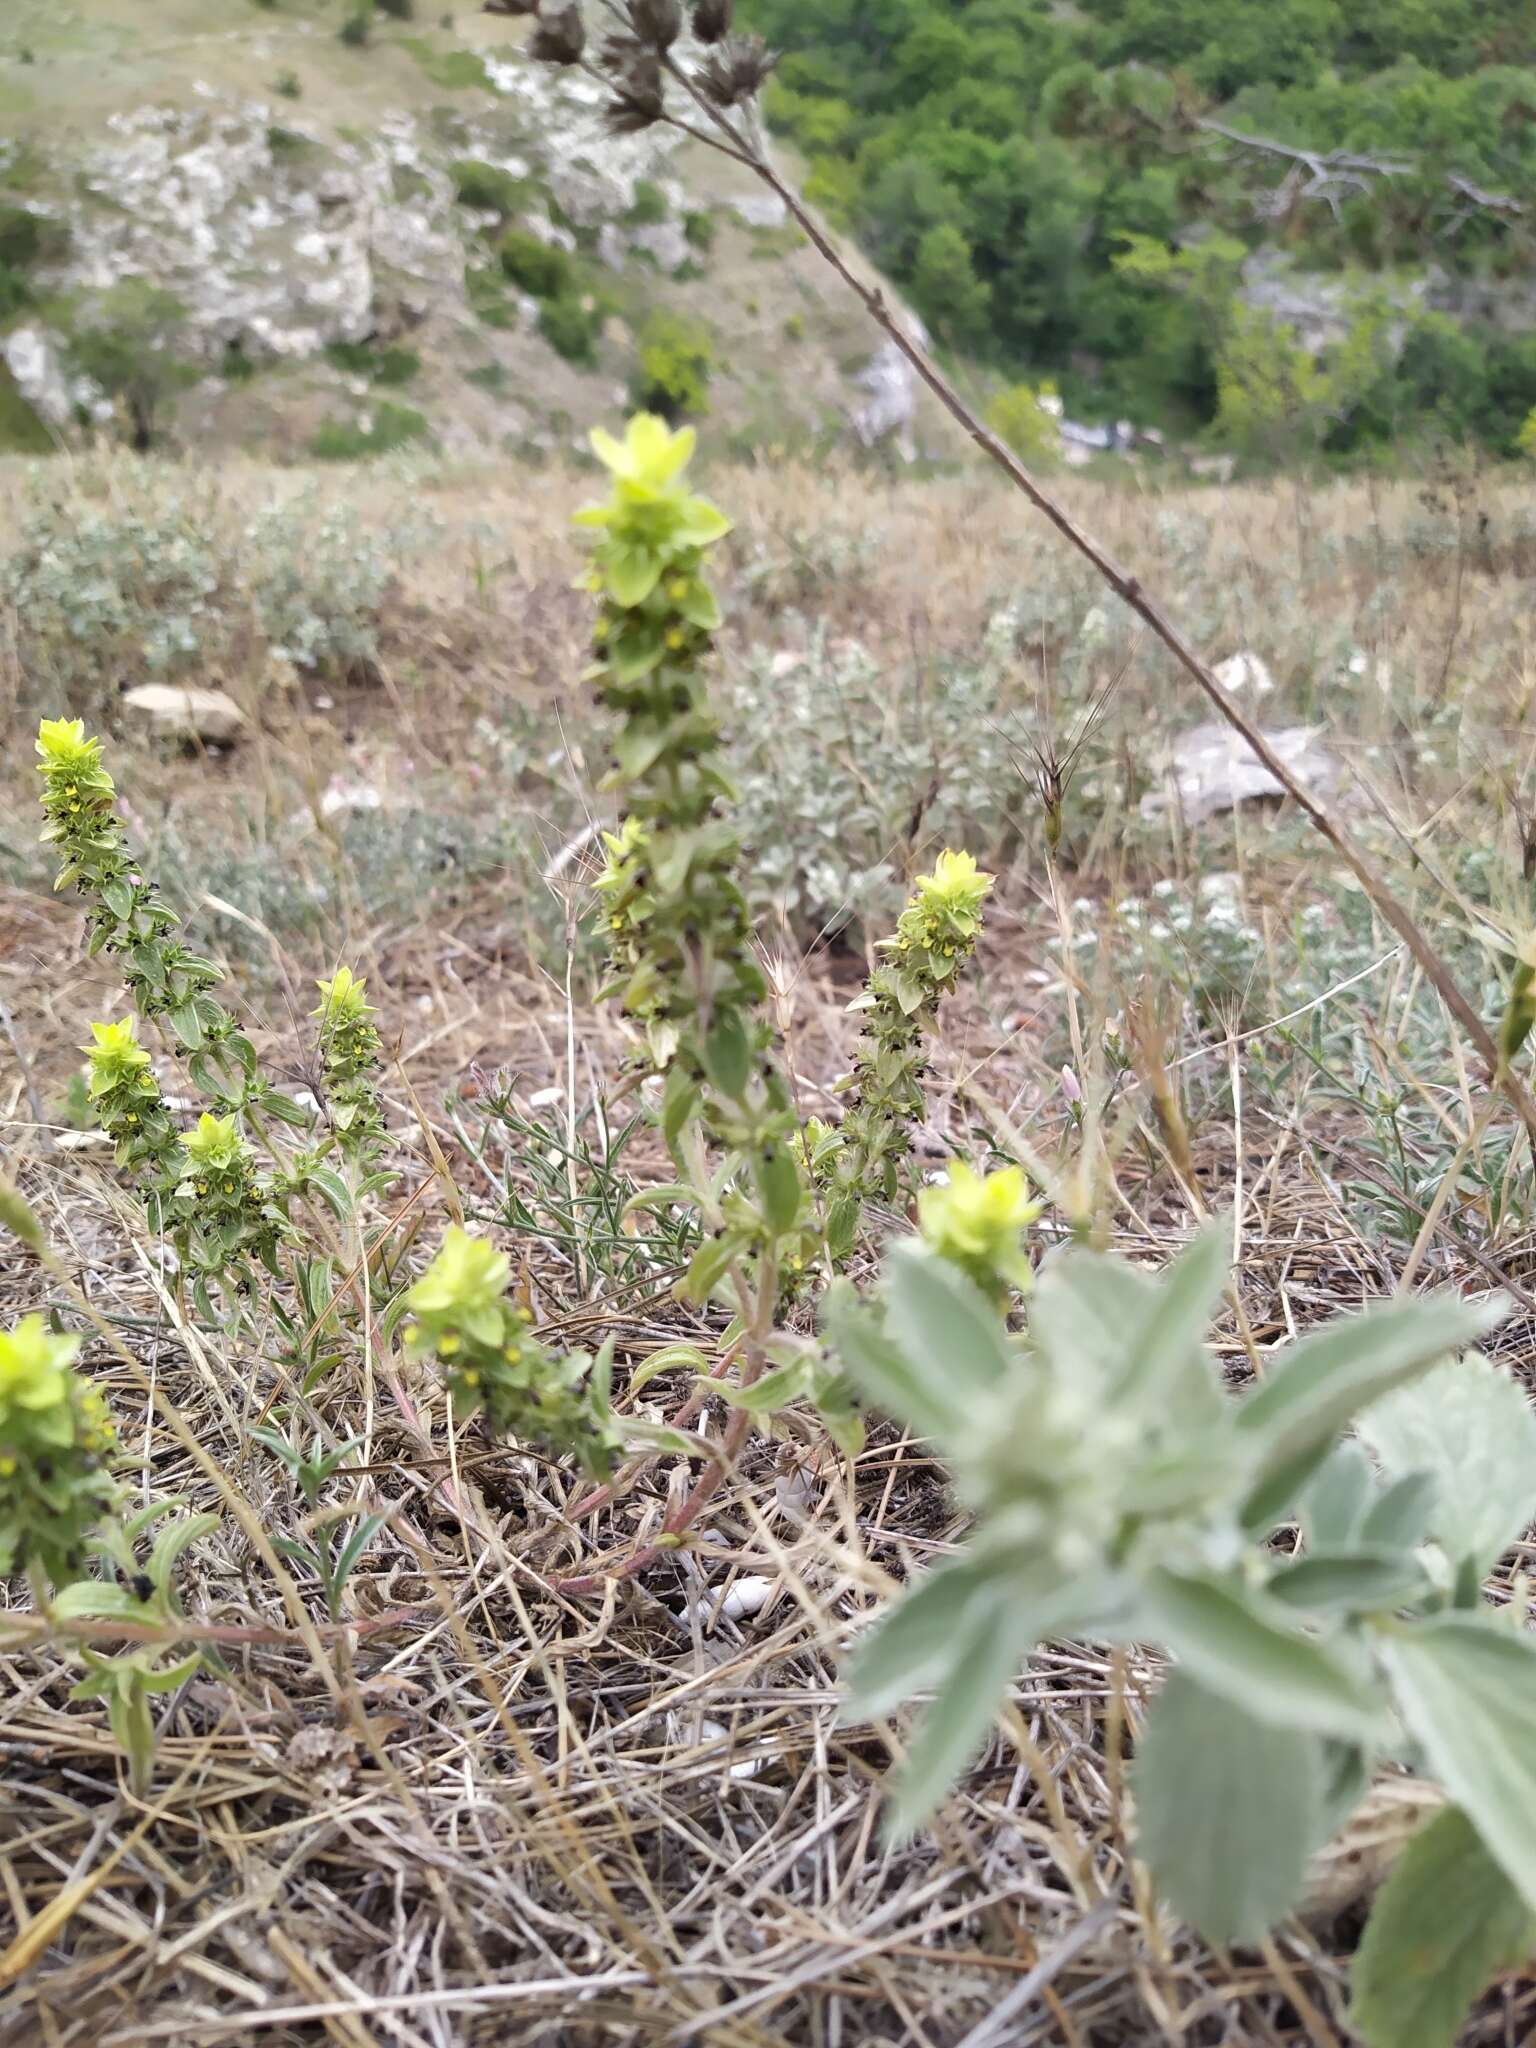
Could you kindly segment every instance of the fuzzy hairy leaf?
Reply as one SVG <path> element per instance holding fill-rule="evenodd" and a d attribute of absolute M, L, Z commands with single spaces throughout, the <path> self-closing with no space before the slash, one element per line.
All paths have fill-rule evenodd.
<path fill-rule="evenodd" d="M 1399 1711 L 1433 1771 L 1473 1823 L 1490 1852 L 1527 1903 L 1536 1909 L 1536 1644 L 1489 1618 L 1452 1612 L 1381 1639 L 1378 1650 L 1393 1684 Z"/>
<path fill-rule="evenodd" d="M 1299 1501 L 1299 1515 L 1308 1547 L 1347 1545 L 1360 1533 L 1362 1524 L 1371 1507 L 1375 1491 L 1371 1464 L 1356 1442 L 1338 1444 L 1318 1468 Z"/>
<path fill-rule="evenodd" d="M 1238 1428 L 1249 1440 L 1255 1460 L 1255 1492 L 1278 1475 L 1300 1466 L 1299 1484 L 1306 1476 L 1305 1461 L 1319 1454 L 1363 1410 L 1451 1354 L 1470 1347 L 1508 1313 L 1503 1297 L 1478 1305 L 1444 1294 L 1384 1304 L 1330 1324 L 1296 1344 L 1238 1407 Z"/>
<path fill-rule="evenodd" d="M 1268 1594 L 1290 1606 L 1319 1614 L 1384 1610 L 1399 1607 L 1422 1595 L 1428 1581 L 1411 1551 L 1361 1544 L 1336 1547 L 1322 1546 L 1312 1549 L 1295 1562 L 1281 1566 L 1268 1581 Z"/>
<path fill-rule="evenodd" d="M 1044 1630 L 1039 1613 L 1024 1599 L 1013 1598 L 996 1605 L 977 1603 L 951 1628 L 951 1659 L 936 1696 L 917 1721 L 905 1757 L 894 1779 L 884 1822 L 887 1840 L 904 1838 L 931 1816 L 985 1739 L 1009 1683 Z"/>
<path fill-rule="evenodd" d="M 1469 1559 L 1478 1578 L 1483 1577 L 1536 1514 L 1536 1412 L 1523 1388 L 1512 1376 L 1475 1353 L 1439 1367 L 1415 1385 L 1389 1396 L 1360 1418 L 1359 1433 L 1394 1479 L 1422 1472 L 1433 1476 L 1436 1494 L 1428 1528 L 1455 1564 Z"/>
<path fill-rule="evenodd" d="M 844 1283 L 830 1290 L 824 1313 L 824 1324 L 829 1340 L 858 1386 L 872 1402 L 897 1420 L 930 1437 L 940 1437 L 955 1429 L 963 1418 L 954 1401 L 952 1388 L 939 1375 L 921 1370 L 888 1335 L 877 1318 Z"/>
<path fill-rule="evenodd" d="M 1145 1633 L 1164 1642 L 1193 1676 L 1264 1723 L 1309 1730 L 1350 1740 L 1368 1740 L 1380 1731 L 1381 1711 L 1367 1684 L 1317 1640 L 1300 1632 L 1283 1605 L 1211 1576 L 1178 1573 L 1165 1569 L 1149 1573 L 1140 1595 Z"/>
<path fill-rule="evenodd" d="M 991 1393 L 1008 1373 L 1012 1359 L 1006 1331 L 997 1310 L 962 1272 L 918 1243 L 906 1242 L 894 1248 L 883 1267 L 887 1331 L 911 1361 L 952 1388 L 960 1404 Z"/>
<path fill-rule="evenodd" d="M 1177 1669 L 1169 1677 L 1152 1708 L 1138 1745 L 1132 1780 L 1136 1799 L 1138 1849 L 1173 1908 L 1212 1942 L 1255 1941 L 1294 1906 L 1305 1885 L 1309 1859 L 1325 1838 L 1325 1744 L 1313 1734 L 1263 1723 Z"/>
<path fill-rule="evenodd" d="M 1467 1814 L 1451 1806 L 1420 1828 L 1398 1861 L 1376 1901 L 1354 1963 L 1350 2022 L 1371 2048 L 1454 2048 L 1472 2003 L 1497 1973 L 1522 1961 L 1536 1949 L 1536 1916 L 1487 1850 Z"/>
<path fill-rule="evenodd" d="M 847 1675 L 848 1699 L 841 1716 L 844 1720 L 882 1716 L 918 1691 L 947 1684 L 970 1635 L 992 1628 L 1021 1644 L 1013 1669 L 1035 1641 L 1089 1615 L 1099 1589 L 1090 1581 L 1074 1581 L 1046 1556 L 1022 1561 L 996 1555 L 965 1554 L 933 1569 L 896 1600 L 856 1648 Z"/>
<path fill-rule="evenodd" d="M 1149 1457 L 1137 1501 L 1127 1511 L 1164 1513 L 1166 1495 L 1185 1490 L 1177 1469 L 1192 1456 L 1211 1469 L 1213 1484 L 1220 1484 L 1219 1468 L 1230 1464 L 1231 1415 L 1204 1338 L 1228 1270 L 1229 1231 L 1218 1225 L 1204 1231 L 1156 1280 L 1111 1256 L 1074 1249 L 1045 1261 L 1030 1318 L 1031 1342 L 1053 1370 L 1077 1384 L 1100 1386 L 1104 1403 L 1118 1412 L 1145 1417 L 1168 1442 L 1161 1461 L 1170 1468 L 1161 1478 Z"/>
<path fill-rule="evenodd" d="M 965 1555 L 937 1567 L 899 1596 L 857 1646 L 845 1677 L 846 1697 L 839 1718 L 845 1722 L 883 1716 L 920 1691 L 942 1682 L 975 1614 L 993 1615 L 1001 1601 L 1002 1582 L 994 1563 Z"/>

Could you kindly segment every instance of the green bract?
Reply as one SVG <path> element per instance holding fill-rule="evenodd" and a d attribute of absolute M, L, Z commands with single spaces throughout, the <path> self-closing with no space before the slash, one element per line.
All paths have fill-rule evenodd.
<path fill-rule="evenodd" d="M 116 1437 L 101 1396 L 73 1370 L 82 1339 L 53 1332 L 35 1313 L 0 1335 L 0 1576 L 35 1564 L 55 1584 L 69 1578 L 82 1564 L 87 1536 L 109 1511 L 116 1493 L 107 1468 Z"/>
<path fill-rule="evenodd" d="M 1041 1213 L 1040 1205 L 1031 1200 L 1023 1173 L 1016 1167 L 1005 1167 L 982 1177 L 962 1159 L 951 1161 L 945 1183 L 924 1188 L 918 1196 L 919 1224 L 922 1239 L 989 1293 L 1001 1287 L 1028 1288 L 1032 1269 L 1021 1245 L 1022 1233 Z"/>
<path fill-rule="evenodd" d="M 411 1318 L 404 1337 L 412 1354 L 435 1356 L 444 1368 L 456 1413 L 482 1411 L 493 1430 L 535 1440 L 557 1454 L 574 1455 L 594 1477 L 607 1476 L 619 1439 L 607 1407 L 605 1389 L 586 1353 L 554 1354 L 531 1333 L 531 1315 L 505 1297 L 510 1278 L 510 1258 L 488 1242 L 451 1225 L 432 1264 L 405 1296 L 404 1305 Z"/>

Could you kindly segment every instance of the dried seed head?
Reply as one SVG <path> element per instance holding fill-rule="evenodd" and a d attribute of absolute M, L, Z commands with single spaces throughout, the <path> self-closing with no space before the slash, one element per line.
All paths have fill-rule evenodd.
<path fill-rule="evenodd" d="M 620 84 L 613 98 L 603 106 L 602 117 L 605 125 L 612 134 L 640 133 L 664 117 L 664 103 L 659 83 L 654 90 L 636 89 L 631 84 Z"/>
<path fill-rule="evenodd" d="M 698 84 L 708 98 L 720 108 L 729 108 L 755 97 L 777 62 L 777 53 L 770 52 L 759 35 L 730 36 L 718 46 L 697 73 Z"/>
<path fill-rule="evenodd" d="M 611 132 L 623 134 L 642 131 L 664 116 L 664 89 L 660 56 L 633 36 L 621 34 L 606 37 L 600 55 L 615 97 L 603 107 L 603 120 Z"/>
<path fill-rule="evenodd" d="M 711 45 L 720 42 L 730 31 L 734 13 L 734 0 L 695 0 L 692 15 L 693 32 L 700 43 Z"/>
<path fill-rule="evenodd" d="M 529 53 L 535 60 L 567 66 L 579 63 L 585 43 L 585 26 L 577 0 L 560 0 L 560 4 L 540 5 L 538 25 L 528 44 Z"/>
<path fill-rule="evenodd" d="M 681 32 L 683 19 L 680 0 L 631 0 L 629 11 L 631 23 L 636 39 L 659 54 L 670 48 Z"/>

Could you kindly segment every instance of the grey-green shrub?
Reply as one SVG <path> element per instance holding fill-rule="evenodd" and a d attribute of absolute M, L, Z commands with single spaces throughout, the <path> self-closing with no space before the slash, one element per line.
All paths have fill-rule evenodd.
<path fill-rule="evenodd" d="M 308 670 L 348 668 L 373 660 L 389 579 L 418 529 L 368 529 L 350 508 L 323 502 L 315 492 L 267 508 L 237 528 L 224 519 L 215 492 L 199 482 L 167 488 L 164 476 L 150 465 L 116 463 L 112 498 L 58 494 L 44 471 L 31 481 L 17 546 L 0 564 L 0 600 L 15 611 L 24 692 L 87 713 L 111 706 L 120 680 L 178 679 L 217 663 L 234 667 L 270 652 Z"/>

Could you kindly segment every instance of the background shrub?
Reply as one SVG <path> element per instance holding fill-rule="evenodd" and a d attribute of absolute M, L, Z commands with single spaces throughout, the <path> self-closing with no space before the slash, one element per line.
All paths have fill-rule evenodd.
<path fill-rule="evenodd" d="M 574 364 L 587 365 L 594 360 L 603 317 L 601 308 L 570 292 L 548 299 L 541 308 L 538 323 L 539 332 L 561 356 Z"/>
<path fill-rule="evenodd" d="M 636 405 L 672 421 L 708 412 L 707 390 L 714 364 L 714 344 L 707 328 L 684 315 L 659 310 L 648 317 L 639 337 L 639 360 L 631 391 Z"/>
<path fill-rule="evenodd" d="M 536 298 L 553 299 L 568 293 L 573 289 L 573 267 L 567 251 L 545 241 L 529 230 L 515 226 L 506 230 L 497 246 L 502 271 L 512 282 Z"/>
<path fill-rule="evenodd" d="M 330 422 L 320 428 L 310 441 L 309 452 L 319 460 L 352 460 L 384 454 L 408 444 L 430 438 L 430 425 L 425 414 L 416 409 L 385 401 L 374 407 L 366 422 Z"/>

